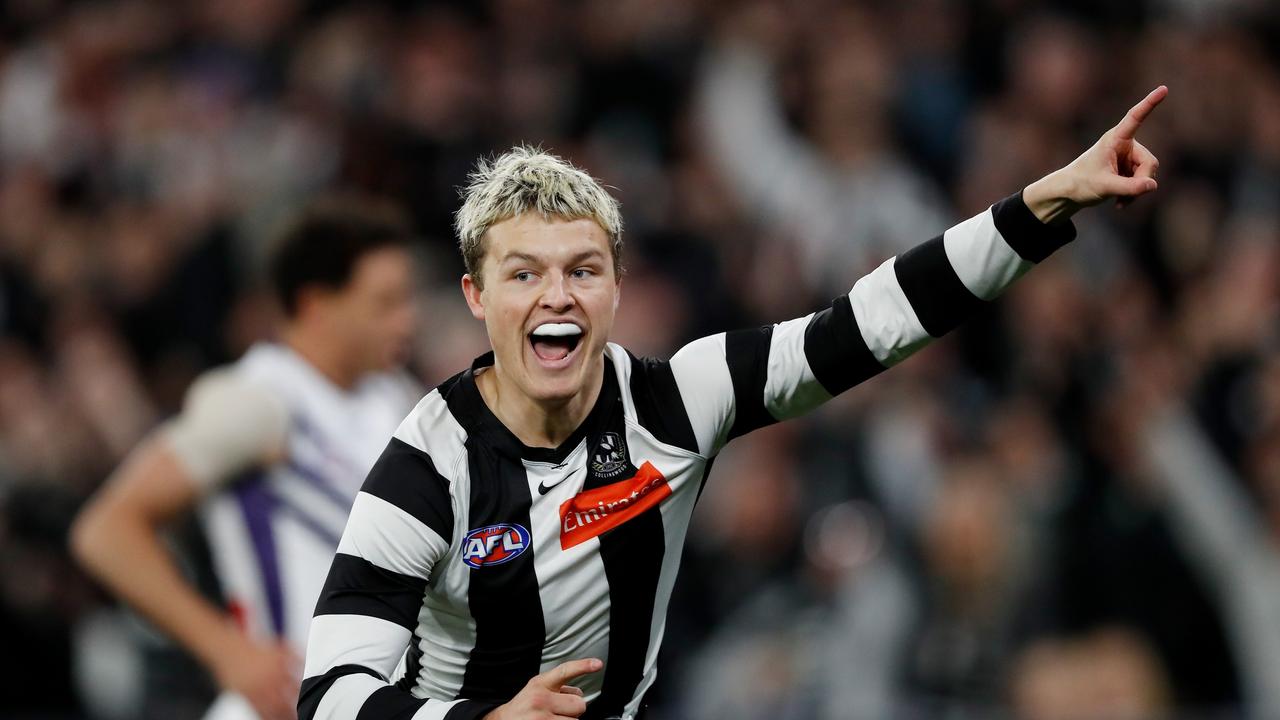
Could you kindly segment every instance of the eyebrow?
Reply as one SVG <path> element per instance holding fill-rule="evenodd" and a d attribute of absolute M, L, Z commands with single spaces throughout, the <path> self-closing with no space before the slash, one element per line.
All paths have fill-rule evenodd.
<path fill-rule="evenodd" d="M 505 264 L 514 261 L 520 261 L 531 264 L 540 264 L 542 259 L 527 253 L 513 251 L 508 253 L 501 259 L 500 264 Z"/>
<path fill-rule="evenodd" d="M 527 253 L 516 251 L 509 252 L 501 259 L 500 264 L 505 264 L 514 261 L 519 261 L 535 265 L 545 264 L 545 260 L 540 257 Z M 573 265 L 589 259 L 594 259 L 603 258 L 603 254 L 597 249 L 592 249 L 583 251 L 571 256 L 566 264 Z"/>

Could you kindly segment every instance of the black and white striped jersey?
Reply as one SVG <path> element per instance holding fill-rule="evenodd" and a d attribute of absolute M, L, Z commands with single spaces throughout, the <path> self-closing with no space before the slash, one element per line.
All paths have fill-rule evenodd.
<path fill-rule="evenodd" d="M 605 669 L 577 681 L 589 702 L 586 718 L 634 717 L 656 675 L 656 660 L 689 519 L 714 456 L 728 441 L 762 426 L 799 415 L 887 368 L 949 329 L 1075 235 L 1071 224 L 1045 226 L 1016 195 L 878 267 L 819 313 L 771 326 L 720 334 L 693 341 L 667 361 L 636 358 L 614 343 L 607 347 L 604 385 L 590 414 L 574 434 L 556 449 L 526 447 L 486 408 L 475 382 L 475 373 L 493 361 L 490 355 L 426 395 L 400 426 L 358 495 L 313 618 L 299 705 L 300 720 L 352 718 L 478 718 L 515 695 L 533 676 L 568 660 L 600 656 Z"/>

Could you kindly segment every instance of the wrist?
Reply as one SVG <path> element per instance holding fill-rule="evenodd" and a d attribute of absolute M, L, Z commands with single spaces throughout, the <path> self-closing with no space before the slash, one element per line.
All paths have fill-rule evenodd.
<path fill-rule="evenodd" d="M 1062 170 L 1058 170 L 1030 184 L 1023 190 L 1022 199 L 1027 208 L 1044 224 L 1050 224 L 1065 221 L 1083 207 L 1071 199 L 1073 195 L 1070 177 Z"/>
<path fill-rule="evenodd" d="M 222 618 L 220 623 L 212 627 L 205 638 L 193 643 L 192 651 L 199 661 L 221 682 L 225 673 L 249 654 L 249 639 L 235 622 L 228 618 Z"/>

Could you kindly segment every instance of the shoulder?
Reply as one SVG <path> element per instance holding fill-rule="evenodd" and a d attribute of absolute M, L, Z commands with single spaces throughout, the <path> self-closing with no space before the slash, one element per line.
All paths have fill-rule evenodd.
<path fill-rule="evenodd" d="M 659 441 L 696 453 L 698 448 L 684 401 L 670 361 L 653 358 L 636 356 L 621 346 L 610 342 L 608 350 L 628 417 L 654 435 Z"/>
<path fill-rule="evenodd" d="M 204 487 L 226 479 L 248 466 L 270 462 L 283 452 L 290 420 L 286 405 L 269 387 L 247 376 L 237 364 L 208 371 L 199 377 L 188 390 L 182 411 L 162 429 L 170 447 L 191 476 Z"/>
<path fill-rule="evenodd" d="M 271 386 L 248 373 L 237 363 L 212 369 L 199 376 L 188 389 L 184 402 L 182 414 L 212 415 L 221 418 L 246 418 L 252 416 L 265 416 L 268 421 L 283 423 L 287 421 L 287 412 L 284 401 Z"/>
<path fill-rule="evenodd" d="M 435 466 L 443 472 L 454 465 L 459 456 L 464 453 L 470 423 L 458 406 L 458 392 L 463 373 L 459 373 L 422 396 L 393 434 L 394 439 L 434 459 Z"/>
<path fill-rule="evenodd" d="M 253 345 L 235 362 L 222 368 L 245 377 L 265 382 L 278 377 L 297 375 L 297 363 L 303 361 L 283 346 L 272 342 L 258 342 Z"/>
<path fill-rule="evenodd" d="M 424 387 L 409 373 L 402 369 L 371 374 L 362 381 L 360 388 L 361 393 L 376 400 L 381 403 L 395 407 L 402 415 L 410 410 L 424 395 Z"/>

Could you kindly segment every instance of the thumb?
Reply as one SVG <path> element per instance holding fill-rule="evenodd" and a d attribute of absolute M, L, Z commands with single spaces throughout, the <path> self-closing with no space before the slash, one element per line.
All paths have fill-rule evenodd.
<path fill-rule="evenodd" d="M 1109 196 L 1121 198 L 1131 198 L 1143 195 L 1157 189 L 1159 183 L 1152 177 L 1126 177 L 1114 175 L 1107 178 L 1103 186 L 1104 193 Z"/>
<path fill-rule="evenodd" d="M 557 691 L 572 680 L 584 675 L 599 671 L 604 666 L 601 660 L 594 658 L 569 661 L 564 663 L 537 676 L 534 681 L 549 690 Z"/>

